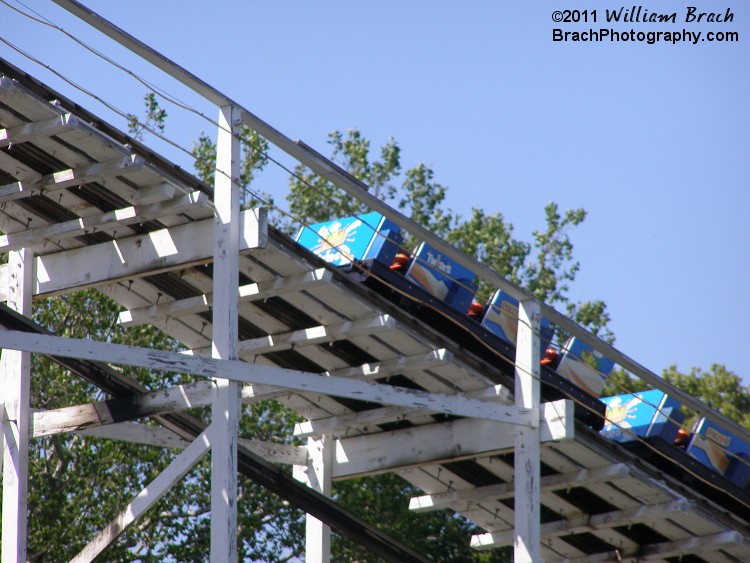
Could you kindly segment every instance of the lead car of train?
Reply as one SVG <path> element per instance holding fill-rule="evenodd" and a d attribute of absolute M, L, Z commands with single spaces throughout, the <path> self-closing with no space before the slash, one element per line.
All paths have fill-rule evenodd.
<path fill-rule="evenodd" d="M 682 428 L 684 416 L 679 403 L 658 389 L 606 397 L 601 395 L 614 363 L 577 338 L 572 338 L 557 348 L 551 346 L 555 328 L 544 318 L 540 325 L 542 401 L 570 398 L 575 401 L 576 418 L 607 439 L 631 451 L 666 473 L 685 482 L 703 494 L 750 518 L 748 483 L 750 479 L 750 445 L 725 429 L 705 418 L 698 420 L 688 432 Z M 405 251 L 400 227 L 376 212 L 305 226 L 296 237 L 297 243 L 328 263 L 348 270 L 353 278 L 431 326 L 448 331 L 452 340 L 512 377 L 518 321 L 518 302 L 504 291 L 496 290 L 485 304 L 474 300 L 477 290 L 473 273 L 425 243 L 419 244 L 413 252 Z"/>

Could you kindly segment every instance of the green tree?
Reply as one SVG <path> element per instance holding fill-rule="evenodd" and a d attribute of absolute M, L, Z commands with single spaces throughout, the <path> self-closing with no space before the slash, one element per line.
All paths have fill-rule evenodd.
<path fill-rule="evenodd" d="M 242 196 L 243 207 L 248 208 L 260 205 L 273 206 L 273 197 L 266 192 L 251 190 L 250 186 L 257 175 L 267 164 L 268 142 L 257 133 L 243 125 L 240 132 L 241 154 L 241 162 L 240 185 L 243 191 Z M 216 144 L 206 133 L 202 132 L 194 143 L 193 148 L 194 164 L 198 177 L 208 184 L 213 185 L 216 168 Z"/>
<path fill-rule="evenodd" d="M 149 130 L 155 130 L 163 134 L 166 124 L 167 112 L 159 106 L 155 93 L 151 92 L 144 95 L 144 101 L 146 108 L 146 119 L 142 122 L 136 114 L 128 114 L 128 130 L 130 135 L 135 139 L 139 141 L 143 140 L 144 131 Z"/>
<path fill-rule="evenodd" d="M 721 364 L 712 364 L 707 372 L 695 366 L 686 373 L 679 372 L 674 364 L 663 371 L 664 379 L 679 388 L 693 397 L 697 398 L 707 406 L 746 428 L 750 428 L 750 387 L 743 385 L 741 378 Z M 688 426 L 698 418 L 697 414 L 688 412 L 688 417 L 684 426 Z"/>
<path fill-rule="evenodd" d="M 346 137 L 336 130 L 329 135 L 329 143 L 332 148 L 332 160 L 351 175 L 366 183 L 371 193 L 387 201 L 392 200 L 396 192 L 396 187 L 391 183 L 400 173 L 400 149 L 394 140 L 390 139 L 380 150 L 380 159 L 370 162 L 370 142 L 356 130 L 349 130 Z M 327 220 L 331 218 L 366 213 L 368 210 L 362 203 L 346 194 L 327 180 L 319 176 L 305 167 L 298 165 L 289 181 L 290 190 L 286 198 L 289 204 L 289 212 L 294 221 L 301 221 L 308 224 Z M 296 222 L 285 221 L 282 226 L 291 234 L 300 228 Z"/>

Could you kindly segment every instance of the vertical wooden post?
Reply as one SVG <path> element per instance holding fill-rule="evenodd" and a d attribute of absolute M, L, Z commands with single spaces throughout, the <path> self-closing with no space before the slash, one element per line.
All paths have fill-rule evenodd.
<path fill-rule="evenodd" d="M 239 130 L 240 114 L 236 107 L 227 106 L 220 108 L 216 164 L 214 201 L 216 213 L 215 224 L 213 277 L 213 319 L 212 354 L 214 358 L 233 360 L 238 359 L 238 299 L 240 219 L 240 142 L 232 135 Z M 211 562 L 216 563 L 232 563 L 237 561 L 237 445 L 239 419 L 241 414 L 240 384 L 217 378 L 214 382 L 217 388 L 217 396 L 212 406 L 211 503 Z"/>
<path fill-rule="evenodd" d="M 534 413 L 532 419 L 535 427 L 518 426 L 515 442 L 514 480 L 516 493 L 515 500 L 515 524 L 514 559 L 516 563 L 536 563 L 541 561 L 540 550 L 540 438 L 539 423 L 540 401 L 540 341 L 539 337 L 540 315 L 540 306 L 534 299 L 520 302 L 516 355 L 515 388 L 515 403 L 517 407 L 530 408 Z"/>
<path fill-rule="evenodd" d="M 331 472 L 332 466 L 332 436 L 324 435 L 317 439 L 308 438 L 308 444 L 309 460 L 306 475 L 306 482 L 310 487 L 327 496 L 331 496 L 332 490 Z M 311 563 L 329 563 L 331 555 L 331 528 L 309 514 L 306 517 L 306 562 Z"/>
<path fill-rule="evenodd" d="M 29 444 L 31 357 L 29 353 L 4 349 L 2 355 L 0 381 L 0 403 L 4 404 L 4 415 L 2 419 L 3 446 L 2 553 L 2 563 L 26 561 L 27 543 L 28 448 Z M 9 307 L 27 316 L 31 315 L 32 282 L 34 273 L 33 254 L 29 249 L 9 253 Z"/>

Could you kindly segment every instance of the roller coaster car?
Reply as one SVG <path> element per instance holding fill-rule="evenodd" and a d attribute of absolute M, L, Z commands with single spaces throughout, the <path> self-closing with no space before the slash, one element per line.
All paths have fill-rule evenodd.
<path fill-rule="evenodd" d="M 399 228 L 379 213 L 369 213 L 356 217 L 349 217 L 312 225 L 301 230 L 296 239 L 298 243 L 332 265 L 348 268 L 358 281 L 432 327 L 436 328 L 461 347 L 469 350 L 495 367 L 506 376 L 499 382 L 511 387 L 514 380 L 515 337 L 505 336 L 492 322 L 498 318 L 497 308 L 502 300 L 508 301 L 509 296 L 496 292 L 485 312 L 480 324 L 465 315 L 478 288 L 472 272 L 423 242 L 410 256 L 400 249 L 402 238 Z M 596 430 L 602 429 L 605 406 L 600 401 L 559 375 L 548 365 L 542 365 L 542 400 L 547 402 L 569 397 L 576 402 L 575 417 Z M 542 351 L 552 338 L 553 328 L 544 319 L 542 327 Z"/>
<path fill-rule="evenodd" d="M 668 443 L 674 443 L 684 419 L 684 415 L 680 409 L 680 404 L 659 390 L 651 390 L 642 392 L 606 397 L 601 400 L 607 405 L 605 424 L 601 434 L 609 439 L 623 443 L 654 436 L 658 436 Z"/>

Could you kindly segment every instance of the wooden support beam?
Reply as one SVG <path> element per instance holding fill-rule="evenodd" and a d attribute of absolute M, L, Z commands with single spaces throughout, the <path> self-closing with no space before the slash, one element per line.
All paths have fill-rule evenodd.
<path fill-rule="evenodd" d="M 503 500 L 515 497 L 516 490 L 512 483 L 502 483 L 485 486 L 456 490 L 410 498 L 410 510 L 417 512 L 426 512 L 450 508 L 460 512 L 468 509 L 471 504 L 492 500 Z M 587 469 L 542 477 L 540 481 L 540 491 L 544 492 L 586 484 L 612 482 L 624 479 L 630 475 L 630 468 L 623 463 L 599 468 Z"/>
<path fill-rule="evenodd" d="M 307 449 L 309 456 L 307 462 L 303 465 L 295 465 L 293 472 L 294 478 L 326 496 L 330 496 L 332 492 L 332 485 L 331 472 L 333 443 L 330 436 L 323 436 L 318 439 L 308 438 Z M 329 563 L 331 555 L 331 528 L 312 515 L 306 514 L 306 555 L 305 560 L 310 563 Z"/>
<path fill-rule="evenodd" d="M 155 426 L 132 422 L 122 422 L 104 426 L 92 427 L 74 432 L 81 435 L 153 446 L 158 447 L 185 449 L 190 443 L 170 429 L 163 426 Z"/>
<path fill-rule="evenodd" d="M 0 331 L 0 348 L 8 348 L 54 356 L 86 359 L 210 377 L 219 377 L 246 383 L 266 385 L 293 390 L 355 399 L 399 406 L 418 407 L 433 411 L 465 417 L 500 421 L 513 425 L 530 425 L 530 415 L 528 410 L 460 396 L 414 390 L 382 384 L 340 378 L 242 362 L 190 356 L 184 354 L 109 343 L 95 342 L 8 330 Z M 572 416 L 561 402 L 545 404 L 546 409 L 562 409 L 557 418 L 572 425 Z"/>
<path fill-rule="evenodd" d="M 214 203 L 216 211 L 213 239 L 213 295 L 212 358 L 233 362 L 238 359 L 238 294 L 236 289 L 239 277 L 240 226 L 240 196 L 241 150 L 239 138 L 239 110 L 230 104 L 220 108 L 216 158 L 217 170 L 214 179 Z M 237 486 L 238 454 L 237 446 L 239 422 L 241 415 L 240 382 L 218 377 L 213 380 L 216 387 L 216 396 L 212 406 L 212 424 L 215 428 L 211 459 L 211 539 L 210 558 L 212 563 L 234 563 L 238 560 L 237 541 Z"/>
<path fill-rule="evenodd" d="M 744 547 L 744 551 L 750 549 L 749 541 L 739 532 L 732 530 L 703 536 L 692 536 L 686 539 L 662 542 L 649 545 L 623 548 L 608 552 L 589 554 L 584 557 L 569 558 L 558 560 L 547 560 L 551 563 L 580 563 L 603 562 L 634 560 L 639 561 L 664 561 L 674 558 L 678 560 L 687 553 L 708 561 L 730 561 L 735 562 L 741 560 L 736 557 L 733 548 Z M 716 553 L 716 550 L 727 548 L 726 554 Z"/>
<path fill-rule="evenodd" d="M 378 379 L 390 376 L 447 364 L 453 361 L 453 354 L 445 349 L 436 349 L 426 353 L 412 356 L 401 356 L 397 358 L 380 362 L 368 363 L 357 366 L 328 371 L 325 375 L 341 377 L 363 379 Z"/>
<path fill-rule="evenodd" d="M 141 188 L 136 194 L 133 203 L 140 206 L 148 205 L 164 201 L 173 199 L 175 193 L 177 189 L 175 185 L 169 182 L 163 182 L 158 184 Z"/>
<path fill-rule="evenodd" d="M 409 468 L 421 465 L 493 455 L 513 450 L 517 426 L 483 420 L 462 419 L 449 422 L 431 424 L 393 431 L 339 439 L 334 454 L 333 479 L 341 479 Z M 539 424 L 542 442 L 572 439 L 574 435 L 573 401 L 561 400 L 543 405 Z"/>
<path fill-rule="evenodd" d="M 252 339 L 239 342 L 239 354 L 243 357 L 294 348 L 327 343 L 346 338 L 362 335 L 371 335 L 394 329 L 396 325 L 396 320 L 388 315 L 379 315 L 375 317 L 356 321 L 346 321 L 341 323 L 325 325 Z"/>
<path fill-rule="evenodd" d="M 84 433 L 94 429 L 147 417 L 163 415 L 189 408 L 203 407 L 211 404 L 215 396 L 215 386 L 210 382 L 203 381 L 184 385 L 179 385 L 156 391 L 98 402 L 54 409 L 33 411 L 31 427 L 32 437 L 38 437 L 63 432 L 77 432 Z M 241 392 L 242 402 L 249 403 L 271 399 L 290 392 L 286 389 L 264 385 L 245 385 Z"/>
<path fill-rule="evenodd" d="M 516 498 L 514 506 L 514 562 L 519 563 L 535 563 L 541 560 L 540 541 L 540 524 L 541 520 L 540 499 L 540 442 L 541 436 L 539 427 L 530 426 L 518 429 L 515 438 L 514 461 L 514 485 L 516 491 L 523 491 Z M 540 347 L 539 331 L 541 315 L 538 302 L 528 299 L 520 302 L 515 367 L 515 403 L 517 407 L 531 409 L 535 414 L 539 412 L 541 392 Z"/>
<path fill-rule="evenodd" d="M 318 437 L 324 434 L 339 435 L 344 432 L 351 433 L 367 430 L 375 425 L 403 420 L 411 416 L 430 413 L 424 409 L 420 408 L 392 407 L 383 407 L 342 415 L 334 416 L 322 419 L 310 420 L 295 424 L 294 434 L 299 437 Z M 464 393 L 468 397 L 491 401 L 496 401 L 500 403 L 506 403 L 509 395 L 508 389 L 498 384 L 490 388 Z"/>
<path fill-rule="evenodd" d="M 27 522 L 30 420 L 31 355 L 25 352 L 3 349 L 0 359 L 0 401 L 4 406 L 2 452 L 2 533 L 0 541 L 0 556 L 3 563 L 27 560 Z M 34 260 L 32 252 L 26 249 L 10 253 L 9 266 L 8 307 L 30 317 Z"/>
<path fill-rule="evenodd" d="M 86 183 L 99 182 L 109 177 L 126 175 L 143 170 L 144 162 L 139 156 L 131 155 L 125 157 L 97 163 L 73 169 L 64 170 L 32 180 L 14 182 L 0 187 L 0 203 L 25 198 L 44 193 L 50 194 L 60 190 L 79 186 Z"/>
<path fill-rule="evenodd" d="M 678 558 L 686 553 L 693 554 L 699 557 L 707 551 L 719 549 L 723 547 L 746 546 L 750 543 L 743 534 L 736 530 L 731 530 L 705 536 L 695 536 L 681 540 L 646 546 L 639 553 L 639 560 L 647 561 L 660 560 L 674 557 Z M 711 559 L 706 554 L 707 560 Z"/>
<path fill-rule="evenodd" d="M 345 321 L 341 323 L 324 325 L 246 340 L 239 342 L 238 350 L 240 357 L 246 358 L 270 352 L 275 352 L 292 348 L 323 344 L 354 336 L 376 334 L 396 328 L 396 320 L 386 314 L 370 318 L 356 321 Z M 192 355 L 202 356 L 206 355 L 211 351 L 207 348 L 198 348 L 190 351 Z"/>
<path fill-rule="evenodd" d="M 3 466 L 5 455 L 6 445 L 5 434 L 9 420 L 7 417 L 7 413 L 4 403 L 0 403 L 0 478 L 3 474 Z M 4 361 L 0 355 L 0 375 L 5 368 L 5 359 Z M 8 398 L 0 391 L 0 400 L 4 400 Z M 1 561 L 1 549 L 0 552 L 0 563 Z M 0 510 L 2 510 L 2 506 L 0 503 Z"/>
<path fill-rule="evenodd" d="M 8 128 L 0 129 L 0 147 L 6 147 L 12 144 L 18 144 L 42 138 L 48 137 L 77 128 L 79 124 L 79 120 L 70 113 L 66 113 L 49 119 L 24 124 Z"/>
<path fill-rule="evenodd" d="M 9 277 L 9 264 L 2 264 L 0 267 L 0 302 L 7 302 L 9 295 L 9 287 L 8 283 Z"/>
<path fill-rule="evenodd" d="M 0 253 L 18 249 L 25 246 L 33 246 L 49 240 L 56 241 L 148 221 L 167 215 L 179 214 L 195 206 L 208 204 L 208 196 L 198 191 L 186 194 L 172 201 L 139 206 L 132 206 L 98 215 L 81 218 L 0 236 Z"/>
<path fill-rule="evenodd" d="M 631 509 L 598 514 L 581 513 L 569 516 L 562 520 L 551 522 L 541 525 L 541 536 L 545 538 L 564 536 L 571 534 L 592 532 L 598 529 L 606 529 L 624 525 L 653 522 L 677 513 L 685 514 L 694 508 L 692 503 L 686 500 L 680 500 L 671 502 L 652 505 L 644 505 Z M 478 550 L 492 549 L 513 543 L 515 535 L 513 530 L 503 531 L 474 535 L 471 540 L 471 547 Z"/>
<path fill-rule="evenodd" d="M 37 270 L 35 294 L 48 296 L 66 291 L 145 276 L 172 269 L 212 261 L 213 220 L 205 220 L 100 244 L 38 257 L 36 262 Z M 240 251 L 265 247 L 267 241 L 267 212 L 263 209 L 245 211 L 241 215 L 241 230 Z"/>
<path fill-rule="evenodd" d="M 308 450 L 306 446 L 299 446 L 263 441 L 239 438 L 238 445 L 248 449 L 257 455 L 270 462 L 288 465 L 303 465 L 307 464 L 308 458 Z"/>
<path fill-rule="evenodd" d="M 102 531 L 80 552 L 72 559 L 70 563 L 89 563 L 109 545 L 124 531 L 126 527 L 137 519 L 152 506 L 168 491 L 171 486 L 187 474 L 208 451 L 211 445 L 212 426 L 200 435 L 180 454 L 145 488 L 141 491 L 131 503 Z"/>
<path fill-rule="evenodd" d="M 163 447 L 185 449 L 190 443 L 168 428 L 161 426 L 154 426 L 130 422 L 124 422 L 105 426 L 94 427 L 74 432 L 75 434 L 136 443 L 158 447 Z M 296 446 L 287 444 L 240 438 L 237 443 L 270 462 L 291 465 L 301 465 L 307 463 L 308 454 L 306 446 Z"/>
<path fill-rule="evenodd" d="M 324 268 L 314 270 L 300 274 L 283 277 L 279 276 L 271 280 L 243 285 L 238 288 L 238 303 L 246 303 L 279 296 L 304 289 L 308 289 L 324 283 L 328 283 L 332 280 L 333 274 Z M 183 315 L 192 314 L 208 311 L 213 303 L 213 293 L 209 293 L 198 296 L 120 312 L 118 322 L 124 326 L 137 326 Z"/>
<path fill-rule="evenodd" d="M 170 413 L 189 408 L 208 405 L 215 397 L 215 387 L 212 382 L 202 381 L 128 397 L 124 397 L 98 402 L 34 412 L 32 424 L 33 438 L 63 432 L 79 431 L 100 426 L 139 419 L 145 417 Z"/>

